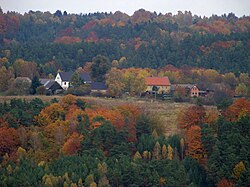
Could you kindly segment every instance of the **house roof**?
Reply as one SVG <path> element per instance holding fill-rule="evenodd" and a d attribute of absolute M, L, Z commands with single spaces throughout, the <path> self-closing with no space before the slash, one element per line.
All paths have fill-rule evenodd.
<path fill-rule="evenodd" d="M 62 81 L 68 81 L 68 82 L 70 81 L 73 74 L 73 72 L 59 72 L 60 78 L 61 76 Z M 89 73 L 80 73 L 80 78 L 86 82 L 91 82 L 91 78 Z"/>
<path fill-rule="evenodd" d="M 146 85 L 153 86 L 170 86 L 171 84 L 168 78 L 169 77 L 147 77 L 145 78 L 146 84 Z"/>
<path fill-rule="evenodd" d="M 59 72 L 59 76 L 61 77 L 62 81 L 70 81 L 71 78 L 73 74 L 73 72 Z"/>
<path fill-rule="evenodd" d="M 54 91 L 55 90 L 60 89 L 64 89 L 60 86 L 61 85 L 54 80 L 52 79 L 40 79 L 41 84 L 47 89 L 50 90 Z"/>
<path fill-rule="evenodd" d="M 39 79 L 40 83 L 43 85 L 44 85 L 51 81 L 55 81 L 52 79 Z"/>
<path fill-rule="evenodd" d="M 91 90 L 107 90 L 107 87 L 105 83 L 103 82 L 92 82 L 91 85 Z"/>
<path fill-rule="evenodd" d="M 86 82 L 91 82 L 91 78 L 89 73 L 87 73 L 83 72 L 85 73 L 80 73 L 80 78 Z"/>

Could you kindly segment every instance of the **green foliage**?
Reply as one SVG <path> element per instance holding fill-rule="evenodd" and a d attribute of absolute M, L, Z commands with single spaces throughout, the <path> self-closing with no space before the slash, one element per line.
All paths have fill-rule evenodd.
<path fill-rule="evenodd" d="M 208 161 L 208 178 L 211 182 L 215 184 L 224 177 L 225 178 L 230 179 L 232 176 L 233 169 L 235 165 L 242 161 L 248 164 L 250 163 L 250 155 L 248 150 L 249 144 L 249 136 L 250 138 L 249 129 L 249 124 L 250 120 L 249 117 L 242 117 L 239 121 L 233 122 L 229 122 L 222 118 L 219 119 L 217 123 L 218 129 L 217 136 L 217 140 L 214 147 L 211 155 Z M 235 181 L 238 182 L 238 179 Z"/>
<path fill-rule="evenodd" d="M 36 76 L 34 76 L 34 79 L 33 77 L 30 89 L 30 94 L 34 94 L 32 95 L 36 94 L 36 90 L 40 85 L 41 87 L 41 84 L 38 77 Z"/>
<path fill-rule="evenodd" d="M 16 128 L 20 126 L 21 125 L 28 126 L 32 125 L 33 120 L 34 116 L 38 115 L 42 109 L 46 106 L 41 99 L 37 98 L 35 98 L 29 102 L 19 99 L 11 99 L 10 103 L 3 103 L 5 104 L 0 103 L 0 108 L 4 109 L 2 110 L 0 110 L 0 117 L 2 117 L 6 118 L 6 122 L 8 122 L 11 127 L 15 127 Z"/>

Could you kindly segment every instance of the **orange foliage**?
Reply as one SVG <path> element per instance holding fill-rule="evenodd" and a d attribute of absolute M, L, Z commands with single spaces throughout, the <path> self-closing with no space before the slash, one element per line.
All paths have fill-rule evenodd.
<path fill-rule="evenodd" d="M 82 116 L 84 115 L 84 111 L 81 109 L 80 109 L 75 105 L 71 105 L 69 108 L 67 114 L 66 112 L 65 120 L 67 120 L 76 121 L 78 116 L 80 116 L 78 115 Z"/>
<path fill-rule="evenodd" d="M 231 30 L 230 32 L 230 25 L 228 25 L 225 21 L 217 20 L 219 21 L 215 21 L 211 24 L 210 28 L 210 32 L 215 33 L 230 34 Z"/>
<path fill-rule="evenodd" d="M 217 185 L 217 187 L 233 187 L 234 185 L 232 182 L 224 178 L 222 180 L 221 179 Z"/>
<path fill-rule="evenodd" d="M 89 22 L 85 24 L 82 28 L 84 30 L 90 29 L 96 26 L 97 23 L 95 22 L 97 21 L 91 20 Z"/>
<path fill-rule="evenodd" d="M 85 40 L 85 42 L 97 42 L 99 39 L 96 33 L 97 32 L 90 32 L 88 36 Z"/>
<path fill-rule="evenodd" d="M 65 29 L 60 31 L 60 36 L 71 36 L 73 32 L 73 29 L 69 27 L 68 27 Z"/>
<path fill-rule="evenodd" d="M 132 24 L 137 24 L 145 22 L 148 22 L 153 18 L 157 16 L 152 13 L 148 11 L 143 10 L 145 9 L 140 9 L 140 10 L 133 12 L 135 13 L 131 16 L 131 20 Z"/>
<path fill-rule="evenodd" d="M 128 105 L 123 105 L 118 107 L 117 110 L 123 115 L 126 120 L 126 127 L 128 131 L 129 135 L 130 135 L 128 140 L 132 142 L 135 142 L 136 140 L 136 123 L 138 118 L 141 114 L 141 112 L 138 107 L 135 107 L 137 106 L 126 104 Z"/>
<path fill-rule="evenodd" d="M 86 62 L 83 68 L 83 72 L 91 72 L 91 68 L 93 63 L 91 62 Z"/>
<path fill-rule="evenodd" d="M 2 156 L 6 154 L 7 153 L 9 154 L 16 150 L 19 144 L 19 140 L 17 130 L 13 129 L 15 128 L 1 127 L 0 130 L 0 156 Z"/>
<path fill-rule="evenodd" d="M 64 137 L 67 133 L 69 129 L 69 123 L 68 121 L 64 121 L 58 120 L 44 127 L 44 134 L 46 138 L 47 138 L 50 143 L 55 143 L 60 144 L 64 142 Z"/>
<path fill-rule="evenodd" d="M 232 47 L 238 44 L 238 42 L 234 40 L 230 40 L 232 41 L 222 41 L 214 42 L 212 45 L 212 47 L 219 47 L 227 49 Z"/>
<path fill-rule="evenodd" d="M 63 37 L 56 38 L 54 42 L 56 43 L 67 44 L 78 43 L 82 42 L 82 39 L 78 37 L 65 36 L 61 36 Z"/>
<path fill-rule="evenodd" d="M 191 126 L 187 131 L 187 141 L 186 139 L 187 147 L 187 155 L 191 156 L 191 157 L 196 159 L 202 162 L 204 157 L 204 153 L 202 144 L 201 139 L 201 127 L 197 125 L 193 125 L 195 126 Z"/>
<path fill-rule="evenodd" d="M 62 149 L 61 148 L 63 154 L 67 155 L 71 155 L 75 154 L 80 150 L 81 142 L 83 138 L 83 136 L 75 132 L 68 138 L 68 139 L 63 146 Z"/>
<path fill-rule="evenodd" d="M 49 106 L 45 108 L 41 111 L 39 115 L 34 117 L 35 122 L 39 125 L 44 126 L 54 122 L 59 119 L 61 119 L 62 115 L 64 114 L 64 110 L 62 106 L 61 105 L 57 103 L 54 103 Z"/>
<path fill-rule="evenodd" d="M 232 105 L 228 107 L 226 111 L 223 113 L 226 118 L 231 121 L 235 121 L 239 119 L 243 116 L 249 116 L 250 118 L 250 102 L 249 100 L 244 98 L 239 98 L 241 99 L 236 100 Z"/>
<path fill-rule="evenodd" d="M 199 125 L 203 123 L 206 115 L 205 108 L 201 106 L 192 106 L 188 108 L 185 111 L 179 115 L 178 119 L 179 127 L 182 129 L 186 129 L 190 128 L 190 127 L 195 125 Z"/>
<path fill-rule="evenodd" d="M 214 123 L 218 120 L 219 114 L 219 112 L 215 109 L 211 109 L 207 111 L 205 119 L 205 123 L 209 124 L 210 125 Z"/>
<path fill-rule="evenodd" d="M 60 102 L 61 106 L 66 110 L 68 110 L 70 106 L 76 104 L 76 99 L 77 99 L 75 95 L 69 94 L 65 96 L 64 96 Z"/>
<path fill-rule="evenodd" d="M 102 25 L 115 24 L 115 21 L 111 18 L 104 18 L 99 20 L 98 19 L 98 24 Z"/>
<path fill-rule="evenodd" d="M 93 119 L 98 116 L 101 116 L 106 120 L 110 121 L 115 128 L 119 131 L 124 126 L 125 122 L 123 115 L 117 110 L 112 110 L 104 108 L 98 108 L 94 110 L 90 109 L 86 109 L 86 113 L 89 117 L 91 123 Z M 96 123 L 92 124 L 94 128 L 96 128 L 101 125 L 99 123 Z"/>

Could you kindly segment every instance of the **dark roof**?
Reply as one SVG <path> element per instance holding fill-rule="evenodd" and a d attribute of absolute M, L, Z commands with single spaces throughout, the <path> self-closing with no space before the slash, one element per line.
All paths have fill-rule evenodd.
<path fill-rule="evenodd" d="M 53 81 L 53 79 L 39 79 L 40 83 L 43 85 L 44 85 L 50 81 Z"/>
<path fill-rule="evenodd" d="M 61 76 L 62 81 L 70 81 L 73 74 L 73 72 L 59 72 L 60 78 Z M 84 82 L 91 82 L 91 78 L 89 73 L 80 73 L 80 77 L 83 81 L 84 79 Z"/>
<path fill-rule="evenodd" d="M 87 82 L 91 82 L 91 78 L 89 73 L 80 73 L 80 77 L 83 81 Z"/>
<path fill-rule="evenodd" d="M 51 81 L 46 82 L 46 84 L 44 84 L 45 88 L 50 89 L 53 84 L 55 84 L 56 81 L 53 80 Z"/>
<path fill-rule="evenodd" d="M 43 85 L 46 89 L 54 91 L 59 89 L 63 89 L 58 82 L 57 82 L 53 80 L 49 80 Z"/>
<path fill-rule="evenodd" d="M 107 90 L 107 87 L 105 83 L 103 82 L 92 82 L 91 85 L 91 90 Z"/>
<path fill-rule="evenodd" d="M 73 72 L 59 72 L 60 78 L 61 76 L 62 81 L 70 81 L 71 78 L 73 74 Z"/>

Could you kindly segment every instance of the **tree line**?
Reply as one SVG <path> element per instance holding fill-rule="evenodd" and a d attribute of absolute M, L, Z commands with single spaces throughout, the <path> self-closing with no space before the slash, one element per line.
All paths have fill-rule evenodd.
<path fill-rule="evenodd" d="M 102 107 L 72 95 L 67 95 L 59 101 L 55 99 L 45 104 L 41 99 L 34 99 L 29 102 L 15 98 L 8 103 L 1 103 L 0 125 L 0 182 L 1 186 L 105 186 L 201 186 L 249 186 L 249 138 L 250 102 L 246 99 L 239 99 L 227 108 L 219 112 L 215 109 L 207 109 L 202 106 L 194 105 L 187 108 L 178 116 L 178 121 L 180 133 L 167 137 L 163 135 L 164 130 L 157 120 L 134 105 L 125 104 L 112 107 Z M 21 112 L 20 107 L 25 108 Z"/>
<path fill-rule="evenodd" d="M 220 72 L 246 73 L 250 73 L 249 60 L 249 17 L 245 16 L 238 18 L 232 13 L 227 15 L 206 17 L 202 18 L 192 14 L 191 12 L 178 12 L 177 16 L 170 13 L 164 15 L 153 13 L 142 9 L 137 11 L 131 16 L 125 14 L 120 12 L 110 13 L 97 13 L 85 15 L 81 14 L 72 14 L 56 13 L 32 11 L 23 15 L 13 12 L 4 13 L 0 12 L 0 18 L 1 28 L 0 32 L 1 54 L 1 58 L 5 57 L 8 63 L 13 64 L 18 58 L 37 63 L 46 74 L 55 73 L 54 65 L 55 66 L 65 71 L 72 70 L 89 62 L 99 54 L 107 57 L 112 61 L 124 57 L 128 60 L 122 64 L 122 67 L 159 68 L 170 64 L 179 67 L 185 64 L 190 66 L 216 69 Z"/>

